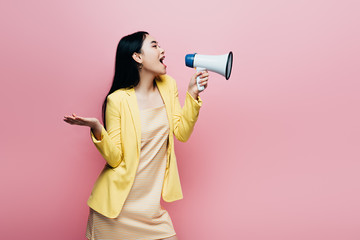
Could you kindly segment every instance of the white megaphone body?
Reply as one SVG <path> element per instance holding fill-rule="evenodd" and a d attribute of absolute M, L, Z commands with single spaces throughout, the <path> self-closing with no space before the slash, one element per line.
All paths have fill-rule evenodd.
<path fill-rule="evenodd" d="M 230 76 L 232 68 L 233 57 L 233 53 L 231 51 L 227 54 L 221 55 L 202 55 L 194 53 L 195 54 L 187 54 L 185 58 L 185 62 L 186 66 L 193 68 L 196 68 L 197 72 L 207 70 L 220 74 L 226 78 L 226 80 L 228 80 Z M 200 77 L 197 77 L 197 86 L 199 91 L 203 91 L 204 90 L 204 86 L 199 86 Z"/>

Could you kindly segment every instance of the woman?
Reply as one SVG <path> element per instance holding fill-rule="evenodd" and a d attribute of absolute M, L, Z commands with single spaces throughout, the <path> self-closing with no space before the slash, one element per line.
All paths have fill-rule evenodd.
<path fill-rule="evenodd" d="M 207 87 L 208 75 L 207 71 L 196 73 L 192 76 L 189 84 L 184 107 L 180 107 L 176 82 L 170 76 L 166 75 L 166 66 L 163 62 L 165 53 L 156 40 L 146 32 L 137 32 L 121 38 L 117 48 L 114 79 L 111 88 L 105 99 L 103 106 L 103 127 L 97 118 L 86 118 L 73 115 L 64 117 L 64 121 L 70 124 L 89 126 L 91 138 L 95 145 L 107 162 L 95 183 L 91 194 L 87 202 L 90 208 L 86 235 L 87 239 L 162 239 L 173 240 L 177 238 L 169 213 L 160 204 L 160 196 L 164 201 L 171 202 L 183 198 L 174 150 L 173 134 L 179 141 L 186 141 L 190 136 L 198 116 L 202 102 L 200 98 L 196 83 L 196 77 L 201 76 L 201 85 Z"/>

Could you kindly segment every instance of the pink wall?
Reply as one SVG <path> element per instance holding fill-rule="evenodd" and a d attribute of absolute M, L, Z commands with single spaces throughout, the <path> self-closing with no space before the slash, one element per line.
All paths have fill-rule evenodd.
<path fill-rule="evenodd" d="M 359 2 L 350 0 L 270 1 L 145 1 L 141 4 L 137 1 L 40 1 L 9 1 L 1 3 L 1 110 L 1 171 L 0 175 L 1 203 L 0 227 L 1 239 L 39 239 L 70 240 L 84 239 L 88 210 L 86 201 L 104 162 L 91 141 L 88 128 L 68 125 L 62 119 L 64 115 L 74 112 L 82 116 L 100 117 L 102 101 L 111 84 L 116 47 L 120 37 L 138 30 L 148 30 L 165 50 L 168 74 L 177 79 L 182 104 L 189 79 L 195 70 L 184 67 L 184 57 L 186 53 L 224 54 L 231 50 L 234 54 L 233 73 L 229 81 L 212 72 L 209 86 L 202 96 L 204 103 L 192 138 L 186 143 L 177 142 L 176 149 L 184 196 L 183 200 L 162 204 L 170 212 L 179 240 L 208 239 L 285 240 L 317 240 L 360 239 L 360 175 L 360 114 L 359 110 L 360 94 L 360 53 Z"/>

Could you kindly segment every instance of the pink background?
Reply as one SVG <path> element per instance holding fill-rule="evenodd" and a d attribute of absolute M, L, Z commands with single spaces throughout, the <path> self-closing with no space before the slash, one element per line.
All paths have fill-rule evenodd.
<path fill-rule="evenodd" d="M 360 239 L 360 149 L 360 69 L 360 39 L 359 2 L 354 0 L 335 1 L 329 0 L 296 1 L 274 0 L 228 1 L 92 1 L 11 1 L 1 2 L 1 136 L 1 171 L 0 175 L 1 203 L 0 227 L 1 239 L 84 239 L 88 213 L 87 200 L 93 185 L 105 162 L 91 141 L 88 127 L 70 126 L 62 120 L 63 116 L 74 112 L 82 116 L 100 118 L 102 102 L 111 84 L 117 43 L 122 36 L 140 30 L 149 31 L 165 50 L 168 73 L 177 80 L 182 105 L 184 100 L 188 82 L 194 70 L 184 66 L 184 57 L 187 53 L 224 54 L 233 50 L 234 60 L 232 77 L 228 80 L 212 72 L 208 88 L 202 95 L 204 103 L 193 135 L 187 143 L 175 142 L 184 199 L 171 203 L 161 202 L 170 214 L 180 240 L 204 239 L 291 240 L 345 239 L 350 240 Z"/>

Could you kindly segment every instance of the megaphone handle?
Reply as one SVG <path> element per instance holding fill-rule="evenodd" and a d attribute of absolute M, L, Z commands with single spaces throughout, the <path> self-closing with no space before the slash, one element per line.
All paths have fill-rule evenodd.
<path fill-rule="evenodd" d="M 202 91 L 206 88 L 203 86 L 199 85 L 200 79 L 200 77 L 197 77 L 196 81 L 197 79 L 197 86 L 199 91 Z M 200 72 L 206 70 L 206 68 L 198 67 L 196 67 L 197 72 Z"/>

